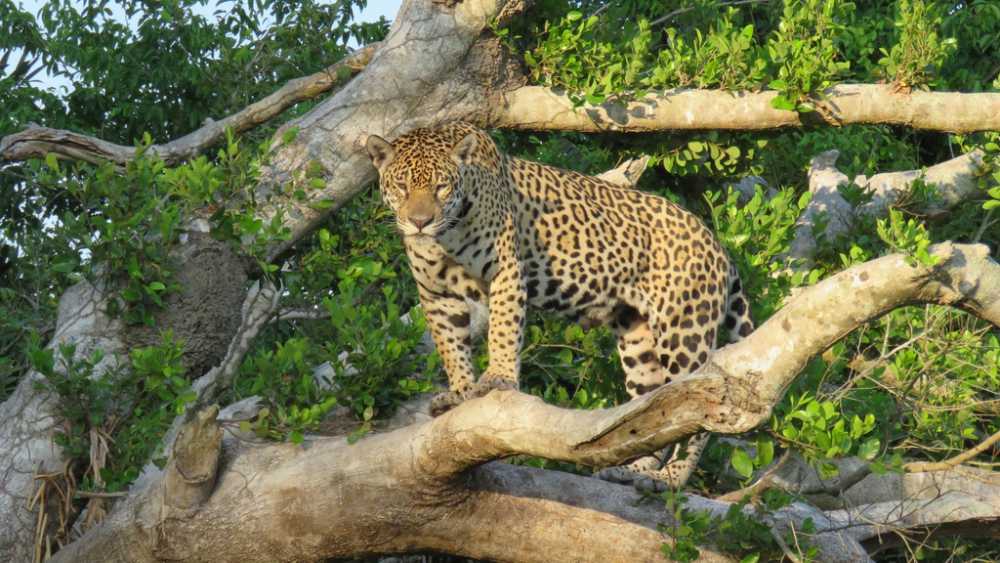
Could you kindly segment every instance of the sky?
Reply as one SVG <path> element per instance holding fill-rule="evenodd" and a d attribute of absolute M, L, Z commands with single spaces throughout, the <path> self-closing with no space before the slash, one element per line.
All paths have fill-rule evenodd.
<path fill-rule="evenodd" d="M 365 9 L 359 12 L 355 9 L 355 21 L 376 21 L 383 16 L 390 21 L 394 19 L 402 0 L 369 0 Z M 43 71 L 34 77 L 41 88 L 51 87 L 61 94 L 63 90 L 69 87 L 70 83 L 65 77 L 51 77 Z M 20 0 L 21 9 L 37 14 L 46 1 L 43 0 Z M 217 0 L 207 0 L 207 2 L 196 11 L 202 14 L 207 18 L 212 18 L 217 5 Z M 111 9 L 118 19 L 124 20 L 124 12 L 120 7 L 112 2 Z M 17 53 L 12 53 L 11 61 L 17 61 Z"/>

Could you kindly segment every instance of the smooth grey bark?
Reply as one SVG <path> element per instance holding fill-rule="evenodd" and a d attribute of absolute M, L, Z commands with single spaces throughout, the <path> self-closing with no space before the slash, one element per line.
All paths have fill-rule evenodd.
<path fill-rule="evenodd" d="M 53 439 L 62 422 L 58 412 L 58 396 L 41 388 L 43 375 L 33 370 L 20 381 L 14 392 L 0 407 L 0 561 L 32 561 L 34 549 L 34 539 L 39 513 L 26 509 L 36 487 L 34 477 L 36 473 L 58 472 L 64 469 L 65 458 Z M 104 314 L 106 294 L 102 285 L 80 282 L 65 292 L 60 301 L 55 333 L 48 347 L 56 350 L 61 343 L 76 345 L 75 359 L 87 358 L 94 350 L 101 350 L 106 355 L 97 369 L 105 370 L 125 361 L 126 348 L 120 338 L 120 323 Z M 51 507 L 42 507 L 51 512 Z"/>
<path fill-rule="evenodd" d="M 533 130 L 548 130 L 640 132 L 672 130 L 761 130 L 812 125 L 840 126 L 857 123 L 902 125 L 912 128 L 956 132 L 990 131 L 1000 129 L 1000 93 L 927 92 L 921 91 L 901 92 L 886 84 L 842 84 L 833 86 L 820 93 L 813 102 L 818 111 L 807 113 L 775 109 L 770 103 L 779 94 L 774 90 L 733 92 L 684 88 L 649 93 L 641 98 L 625 102 L 611 101 L 598 105 L 586 104 L 577 109 L 568 93 L 541 86 L 528 86 L 505 93 L 502 104 L 493 106 L 491 121 L 498 127 Z"/>
<path fill-rule="evenodd" d="M 852 179 L 835 167 L 840 151 L 830 150 L 817 155 L 812 159 L 808 173 L 809 190 L 813 197 L 797 223 L 795 236 L 789 252 L 789 257 L 809 263 L 817 248 L 817 242 L 813 233 L 820 215 L 825 218 L 826 223 L 823 235 L 831 241 L 848 232 L 856 219 L 865 216 L 884 216 L 890 206 L 907 195 L 915 181 L 923 181 L 934 188 L 939 199 L 930 203 L 929 207 L 920 211 L 933 215 L 942 213 L 980 192 L 979 178 L 983 167 L 983 152 L 976 150 L 925 169 L 879 173 L 870 177 L 859 175 Z M 839 187 L 852 184 L 863 189 L 872 196 L 871 201 L 855 208 L 838 191 Z"/>

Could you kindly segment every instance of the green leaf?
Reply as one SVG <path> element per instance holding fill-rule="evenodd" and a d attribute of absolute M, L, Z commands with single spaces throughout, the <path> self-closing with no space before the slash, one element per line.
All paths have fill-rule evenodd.
<path fill-rule="evenodd" d="M 779 95 L 771 100 L 771 106 L 776 109 L 782 110 L 793 111 L 796 109 L 796 105 L 788 99 L 783 95 Z"/>
<path fill-rule="evenodd" d="M 63 273 L 69 273 L 75 270 L 77 266 L 76 260 L 66 260 L 52 265 L 52 270 L 56 272 Z"/>
<path fill-rule="evenodd" d="M 880 446 L 880 440 L 877 438 L 870 438 L 861 444 L 858 449 L 858 456 L 867 460 L 872 460 L 878 453 Z"/>
<path fill-rule="evenodd" d="M 756 448 L 755 465 L 759 467 L 766 467 L 774 460 L 774 442 L 768 439 L 764 440 L 759 440 L 756 444 Z"/>
<path fill-rule="evenodd" d="M 745 478 L 750 478 L 753 473 L 753 463 L 747 452 L 740 448 L 734 448 L 731 459 L 731 465 L 737 472 L 739 474 Z"/>
<path fill-rule="evenodd" d="M 315 210 L 324 211 L 330 209 L 334 206 L 334 202 L 330 200 L 317 200 L 309 204 L 309 207 Z"/>
<path fill-rule="evenodd" d="M 54 153 L 49 152 L 45 156 L 45 162 L 48 167 L 55 173 L 59 173 L 59 165 L 57 157 Z"/>

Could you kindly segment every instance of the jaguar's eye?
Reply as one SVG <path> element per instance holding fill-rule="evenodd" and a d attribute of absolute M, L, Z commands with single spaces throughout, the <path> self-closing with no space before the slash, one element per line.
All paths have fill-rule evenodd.
<path fill-rule="evenodd" d="M 399 199 L 399 195 L 395 189 L 391 187 L 382 187 L 380 191 L 383 201 L 390 206 L 394 207 L 396 203 Z"/>
<path fill-rule="evenodd" d="M 436 194 L 439 199 L 443 199 L 447 197 L 450 193 L 452 188 L 451 184 L 439 184 L 436 188 Z"/>

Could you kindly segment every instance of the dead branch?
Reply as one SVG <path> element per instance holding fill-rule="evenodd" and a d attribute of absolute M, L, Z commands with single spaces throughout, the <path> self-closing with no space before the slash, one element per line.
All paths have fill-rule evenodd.
<path fill-rule="evenodd" d="M 998 519 L 997 508 L 1000 504 L 1000 476 L 995 472 L 959 466 L 948 470 L 899 474 L 871 475 L 847 492 L 846 496 L 851 505 L 843 509 L 825 512 L 832 520 L 849 529 L 848 534 L 860 542 L 884 535 L 909 530 L 933 530 L 944 524 L 960 524 L 981 525 Z"/>
<path fill-rule="evenodd" d="M 612 183 L 626 187 L 634 187 L 645 170 L 651 157 L 647 155 L 636 159 L 629 159 L 624 161 L 615 168 L 602 173 L 596 176 Z"/>
<path fill-rule="evenodd" d="M 901 125 L 917 129 L 955 132 L 959 133 L 1000 129 L 1000 93 L 914 92 L 905 93 L 894 91 L 892 85 L 872 84 L 845 84 L 828 88 L 814 103 L 818 111 L 806 114 L 773 108 L 770 104 L 778 92 L 729 92 L 717 90 L 679 89 L 656 93 L 628 102 L 609 101 L 597 106 L 587 104 L 575 109 L 569 95 L 543 86 L 525 86 L 504 94 L 502 104 L 494 108 L 489 121 L 495 127 L 532 130 L 559 130 L 589 132 L 640 132 L 682 130 L 763 130 L 811 125 L 886 124 Z"/>
<path fill-rule="evenodd" d="M 1000 431 L 998 431 L 976 446 L 957 455 L 945 460 L 937 462 L 910 462 L 903 466 L 905 470 L 911 472 L 921 472 L 947 470 L 963 463 L 977 456 L 988 449 L 1000 440 Z"/>
<path fill-rule="evenodd" d="M 224 137 L 227 130 L 239 133 L 260 125 L 297 103 L 317 97 L 364 68 L 380 45 L 374 43 L 353 52 L 343 59 L 314 74 L 291 80 L 272 94 L 225 118 L 207 123 L 203 127 L 170 142 L 152 145 L 147 151 L 170 164 L 175 164 L 198 154 Z M 135 148 L 119 145 L 74 132 L 44 127 L 33 126 L 0 139 L 0 159 L 16 161 L 43 157 L 50 152 L 62 157 L 98 164 L 107 161 L 122 165 L 135 157 Z"/>
<path fill-rule="evenodd" d="M 809 188 L 812 198 L 799 220 L 789 254 L 791 258 L 807 261 L 815 254 L 817 242 L 813 232 L 819 216 L 825 217 L 826 225 L 823 235 L 829 241 L 849 231 L 856 218 L 863 215 L 874 216 L 884 215 L 889 207 L 906 196 L 915 181 L 922 180 L 934 188 L 939 199 L 930 203 L 931 207 L 920 210 L 931 215 L 941 213 L 978 193 L 980 189 L 978 180 L 983 164 L 983 153 L 977 150 L 925 169 L 883 173 L 868 177 L 861 175 L 851 179 L 835 168 L 840 151 L 830 150 L 813 157 L 808 174 Z M 855 208 L 839 193 L 838 187 L 852 184 L 865 189 L 872 195 L 871 201 Z"/>
<path fill-rule="evenodd" d="M 320 309 L 300 308 L 285 308 L 276 313 L 270 320 L 270 322 L 275 322 L 299 320 L 323 320 L 329 318 L 329 313 Z"/>

